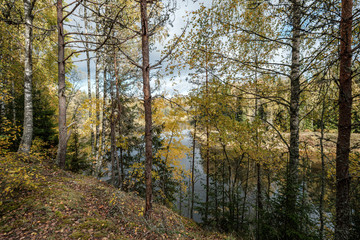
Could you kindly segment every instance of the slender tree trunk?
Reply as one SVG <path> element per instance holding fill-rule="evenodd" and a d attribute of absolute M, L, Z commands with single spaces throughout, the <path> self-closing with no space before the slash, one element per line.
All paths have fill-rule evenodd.
<path fill-rule="evenodd" d="M 33 111 L 32 88 L 33 67 L 32 60 L 32 35 L 33 30 L 32 26 L 34 17 L 32 12 L 35 2 L 30 0 L 24 0 L 24 7 L 25 29 L 25 57 L 24 70 L 25 74 L 24 79 L 24 125 L 23 133 L 18 151 L 18 152 L 29 153 L 31 148 L 33 133 Z"/>
<path fill-rule="evenodd" d="M 187 198 L 188 201 L 187 206 L 187 217 L 190 218 L 191 204 L 191 190 L 192 192 L 191 183 L 191 178 L 188 179 Z M 190 159 L 190 165 L 192 160 L 193 159 Z"/>
<path fill-rule="evenodd" d="M 96 114 L 95 133 L 95 155 L 96 161 L 98 161 L 99 155 L 99 148 L 100 140 L 99 142 L 100 133 L 99 129 L 100 119 L 100 101 L 99 103 L 100 97 L 99 81 L 100 65 L 100 58 L 99 53 L 96 53 L 97 57 L 96 58 L 96 72 L 95 76 L 96 88 Z"/>
<path fill-rule="evenodd" d="M 248 188 L 249 172 L 250 163 L 250 159 L 248 157 L 247 172 L 246 177 L 246 181 L 244 191 L 244 196 L 242 209 L 241 224 L 242 230 L 243 228 L 243 226 L 245 214 L 245 209 L 247 197 Z"/>
<path fill-rule="evenodd" d="M 215 205 L 215 217 L 216 225 L 217 227 L 219 222 L 218 205 L 218 176 L 215 172 L 214 179 L 214 186 L 215 184 L 214 189 L 215 187 L 214 191 Z M 216 158 L 214 162 L 215 168 L 216 169 L 217 169 L 217 165 L 218 163 L 217 159 L 218 160 L 217 156 L 215 156 Z"/>
<path fill-rule="evenodd" d="M 261 187 L 262 189 L 261 182 L 261 167 L 260 163 L 258 163 L 256 164 L 257 172 L 257 240 L 261 239 L 261 225 L 263 206 L 262 200 L 262 196 Z"/>
<path fill-rule="evenodd" d="M 98 170 L 100 174 L 100 169 L 104 158 L 103 156 L 105 153 L 105 139 L 106 133 L 105 129 L 106 111 L 107 90 L 107 69 L 105 60 L 104 59 L 104 63 L 103 82 L 103 98 L 102 115 L 102 119 L 101 136 L 100 151 L 99 162 L 99 166 Z"/>
<path fill-rule="evenodd" d="M 270 200 L 271 186 L 271 172 L 268 168 L 267 173 L 267 198 L 268 202 Z"/>
<path fill-rule="evenodd" d="M 210 157 L 209 134 L 209 119 L 206 119 L 206 193 L 205 212 L 205 223 L 206 223 L 208 219 L 209 209 L 209 196 L 210 184 L 209 180 L 210 176 L 209 177 L 210 171 Z M 208 101 L 209 94 L 208 91 L 208 72 L 207 55 L 207 51 L 206 54 L 206 64 L 205 68 L 206 74 L 205 78 L 206 82 L 206 101 Z M 207 118 L 209 118 L 208 114 L 208 110 L 207 113 Z"/>
<path fill-rule="evenodd" d="M 206 223 L 208 219 L 209 209 L 209 201 L 210 183 L 210 175 L 209 177 L 210 171 L 210 163 L 209 158 L 210 160 L 209 143 L 209 127 L 207 122 L 206 129 L 206 193 L 205 212 L 205 220 L 204 222 Z"/>
<path fill-rule="evenodd" d="M 225 158 L 228 165 L 228 192 L 229 210 L 229 216 L 230 222 L 233 222 L 234 213 L 233 204 L 233 192 L 231 179 L 232 177 L 232 173 L 230 160 L 227 153 L 226 149 L 226 145 L 222 143 L 221 145 L 222 145 L 223 154 Z M 222 142 L 222 140 L 220 137 L 220 142 Z"/>
<path fill-rule="evenodd" d="M 147 10 L 147 0 L 140 0 L 141 16 L 142 50 L 143 63 L 142 64 L 143 86 L 144 101 L 145 117 L 145 160 L 146 158 L 145 167 L 145 173 L 146 193 L 145 216 L 148 217 L 151 215 L 152 207 L 152 163 L 153 159 L 152 154 L 152 119 L 151 100 L 150 77 L 149 47 L 148 19 Z"/>
<path fill-rule="evenodd" d="M 225 218 L 225 161 L 223 161 L 222 164 L 222 216 L 224 220 Z"/>
<path fill-rule="evenodd" d="M 88 43 L 85 43 L 86 53 L 87 78 L 88 88 L 89 109 L 89 113 L 88 114 L 90 122 L 90 133 L 91 131 L 90 137 L 91 151 L 91 155 L 92 159 L 95 155 L 94 152 L 94 136 L 92 120 L 92 103 L 91 84 L 91 73 L 90 62 L 89 47 Z M 88 19 L 87 12 L 86 1 L 84 1 L 84 20 L 85 34 L 87 34 L 88 30 Z M 91 161 L 93 162 L 93 158 Z"/>
<path fill-rule="evenodd" d="M 263 159 L 257 159 L 256 167 L 257 177 L 257 195 L 256 204 L 257 202 L 256 209 L 256 218 L 257 224 L 256 235 L 256 239 L 259 240 L 261 237 L 261 216 L 262 208 L 261 187 L 261 166 L 259 162 Z M 262 116 L 259 116 L 258 103 L 259 105 L 258 90 L 258 55 L 256 51 L 255 62 L 255 91 L 256 95 L 255 102 L 255 120 L 258 119 L 262 118 Z M 259 126 L 256 126 L 256 148 L 257 152 L 261 151 L 260 147 L 259 130 Z"/>
<path fill-rule="evenodd" d="M 195 194 L 194 195 L 195 188 L 194 190 L 195 184 L 195 161 L 196 139 L 196 128 L 197 122 L 195 118 L 194 128 L 192 152 L 192 156 L 191 173 L 191 203 L 190 214 L 190 218 L 193 219 L 194 204 L 194 200 Z"/>
<path fill-rule="evenodd" d="M 120 188 L 123 189 L 124 181 L 125 177 L 124 168 L 123 153 L 123 150 L 121 146 L 120 148 L 120 174 L 119 172 L 120 176 L 119 179 L 121 182 Z"/>
<path fill-rule="evenodd" d="M 117 115 L 117 120 L 119 136 L 120 137 L 122 136 L 121 127 L 121 123 L 122 105 L 120 99 L 120 89 L 121 83 L 118 72 L 117 63 L 116 51 L 114 51 L 114 63 L 116 82 L 116 95 Z M 119 160 L 119 157 L 117 157 L 118 171 L 118 179 L 119 183 L 117 187 L 122 188 L 123 180 L 123 171 L 120 170 L 124 168 L 123 167 L 122 156 Z M 117 152 L 116 155 L 117 156 L 118 156 Z"/>
<path fill-rule="evenodd" d="M 117 187 L 120 188 L 121 188 L 122 184 L 121 173 L 120 162 L 120 158 L 118 152 L 119 148 L 118 150 L 118 147 L 114 148 L 116 149 L 115 153 L 116 159 L 115 157 L 116 163 L 116 169 L 118 174 L 117 178 L 118 176 L 117 180 L 118 179 Z"/>
<path fill-rule="evenodd" d="M 182 203 L 183 199 L 182 192 L 182 186 L 180 183 L 179 190 L 179 214 L 182 215 Z"/>
<path fill-rule="evenodd" d="M 60 168 L 64 169 L 65 167 L 66 156 L 67 144 L 67 137 L 66 116 L 66 99 L 65 92 L 66 88 L 65 77 L 65 60 L 64 56 L 65 52 L 64 36 L 63 21 L 63 13 L 62 0 L 57 0 L 57 16 L 58 38 L 58 85 L 59 107 L 59 142 L 57 156 L 57 161 Z"/>
<path fill-rule="evenodd" d="M 111 147 L 111 184 L 114 185 L 115 183 L 115 168 L 116 152 L 116 148 L 115 129 L 115 103 L 113 89 L 114 85 L 112 82 L 111 91 L 111 106 L 110 125 L 110 129 Z"/>
<path fill-rule="evenodd" d="M 350 229 L 350 203 L 349 192 L 350 187 L 349 164 L 350 143 L 351 131 L 351 120 L 352 98 L 352 73 L 351 69 L 352 63 L 352 53 L 351 49 L 352 39 L 352 23 L 353 17 L 352 12 L 353 4 L 353 0 L 342 0 L 342 9 L 340 27 L 340 33 L 341 37 L 340 42 L 340 52 L 339 101 L 338 139 L 337 141 L 336 160 L 336 215 L 335 236 L 335 240 L 345 240 L 349 239 Z"/>
<path fill-rule="evenodd" d="M 324 229 L 324 217 L 323 210 L 325 190 L 325 179 L 326 175 L 325 168 L 325 157 L 323 139 L 324 141 L 324 128 L 325 130 L 324 123 L 324 119 L 326 103 L 325 102 L 325 95 L 323 101 L 322 106 L 321 117 L 321 121 L 320 144 L 321 164 L 321 188 L 320 192 L 319 211 L 320 224 L 319 233 L 319 240 L 323 240 L 324 234 L 323 235 Z"/>
<path fill-rule="evenodd" d="M 12 103 L 13 119 L 13 126 L 16 126 L 16 115 L 15 100 L 15 82 L 16 81 L 12 80 Z"/>
<path fill-rule="evenodd" d="M 237 188 L 236 203 L 236 228 L 238 231 L 239 227 L 240 219 L 239 215 L 240 211 L 240 206 L 239 208 L 240 201 L 239 188 L 239 184 Z"/>
<path fill-rule="evenodd" d="M 290 78 L 291 87 L 290 106 L 290 155 L 289 159 L 286 192 L 286 208 L 285 212 L 286 216 L 286 223 L 290 228 L 285 233 L 287 239 L 296 239 L 299 223 L 291 216 L 295 214 L 298 191 L 299 178 L 298 174 L 299 156 L 299 110 L 300 88 L 300 37 L 301 15 L 300 9 L 301 5 L 300 0 L 292 0 L 292 28 L 293 26 L 291 43 L 292 49 L 291 69 Z"/>

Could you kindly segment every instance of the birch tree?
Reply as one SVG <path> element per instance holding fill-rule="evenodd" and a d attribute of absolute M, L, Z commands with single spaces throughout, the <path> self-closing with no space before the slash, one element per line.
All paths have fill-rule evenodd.
<path fill-rule="evenodd" d="M 24 0 L 24 9 L 25 31 L 25 36 L 24 34 L 25 42 L 25 50 L 24 73 L 24 128 L 23 133 L 18 151 L 20 152 L 29 153 L 30 151 L 33 135 L 33 112 L 32 89 L 33 68 L 32 57 L 32 52 L 33 30 L 33 20 L 34 18 L 33 11 L 36 0 Z"/>

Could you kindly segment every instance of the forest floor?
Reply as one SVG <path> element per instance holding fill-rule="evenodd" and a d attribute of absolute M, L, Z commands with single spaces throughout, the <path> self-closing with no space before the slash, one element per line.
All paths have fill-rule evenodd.
<path fill-rule="evenodd" d="M 154 210 L 150 219 L 145 219 L 143 215 L 144 200 L 132 193 L 125 193 L 93 177 L 76 174 L 58 169 L 44 160 L 40 162 L 37 158 L 21 157 L 14 154 L 9 157 L 0 159 L 0 239 L 120 239 L 231 239 L 224 235 L 203 230 L 192 220 L 182 217 L 164 206 L 154 204 Z"/>

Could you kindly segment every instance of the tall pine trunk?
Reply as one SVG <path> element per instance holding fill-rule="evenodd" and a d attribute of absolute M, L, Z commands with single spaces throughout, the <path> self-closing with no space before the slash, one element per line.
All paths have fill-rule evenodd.
<path fill-rule="evenodd" d="M 145 175 L 146 191 L 146 195 L 145 216 L 148 217 L 150 216 L 152 209 L 152 160 L 153 162 L 152 153 L 152 119 L 151 100 L 150 77 L 149 49 L 149 40 L 148 25 L 147 4 L 147 0 L 140 0 L 141 16 L 141 25 L 142 47 L 142 53 L 143 61 L 142 65 L 143 87 L 144 100 L 145 118 Z"/>
<path fill-rule="evenodd" d="M 31 148 L 33 133 L 33 112 L 32 89 L 32 79 L 33 75 L 32 52 L 33 19 L 34 17 L 32 11 L 34 6 L 31 0 L 24 0 L 24 7 L 25 29 L 25 47 L 24 76 L 24 125 L 23 133 L 18 151 L 18 152 L 29 153 Z"/>
<path fill-rule="evenodd" d="M 339 101 L 338 139 L 337 141 L 336 160 L 336 214 L 335 237 L 336 240 L 345 240 L 349 239 L 350 225 L 350 205 L 349 190 L 350 186 L 349 167 L 350 140 L 351 134 L 351 120 L 352 98 L 352 73 L 351 69 L 352 63 L 352 53 L 351 49 L 352 39 L 352 16 L 353 0 L 342 0 L 342 7 L 340 27 L 340 52 Z"/>

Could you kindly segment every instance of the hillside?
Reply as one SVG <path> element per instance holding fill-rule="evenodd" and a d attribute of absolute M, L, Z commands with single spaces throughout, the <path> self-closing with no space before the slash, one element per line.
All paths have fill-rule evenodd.
<path fill-rule="evenodd" d="M 129 239 L 224 239 L 225 237 L 216 233 L 210 233 L 203 230 L 194 222 L 179 215 L 166 207 L 155 204 L 152 218 L 147 220 L 143 216 L 143 208 L 144 200 L 134 194 L 120 191 L 113 187 L 90 176 L 85 176 L 61 170 L 46 162 L 45 160 L 41 161 L 37 158 L 20 157 L 16 155 L 11 155 L 6 158 L 0 158 L 0 239 Z"/>

